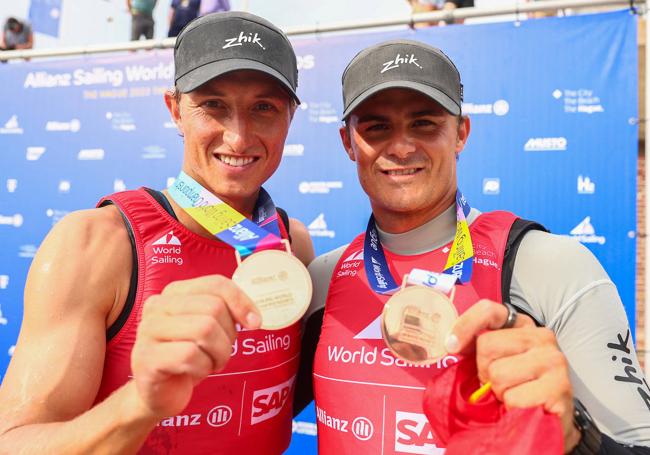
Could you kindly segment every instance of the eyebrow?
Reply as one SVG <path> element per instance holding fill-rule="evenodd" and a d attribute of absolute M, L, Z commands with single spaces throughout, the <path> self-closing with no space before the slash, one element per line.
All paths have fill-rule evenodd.
<path fill-rule="evenodd" d="M 276 100 L 281 101 L 289 96 L 281 92 L 271 91 L 265 91 L 255 96 L 256 99 L 272 99 Z M 203 90 L 197 90 L 196 94 L 201 97 L 227 97 L 226 92 L 222 91 L 218 89 L 207 89 Z"/>
<path fill-rule="evenodd" d="M 410 118 L 416 118 L 426 116 L 440 117 L 444 116 L 444 111 L 435 109 L 429 109 L 421 111 L 413 112 L 406 115 Z M 388 121 L 388 118 L 384 116 L 372 114 L 360 116 L 357 122 L 358 124 L 369 122 L 378 121 L 376 122 Z"/>

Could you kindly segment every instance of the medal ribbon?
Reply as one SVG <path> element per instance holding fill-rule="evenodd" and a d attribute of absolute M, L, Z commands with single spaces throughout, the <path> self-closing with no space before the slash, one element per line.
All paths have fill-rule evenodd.
<path fill-rule="evenodd" d="M 214 195 L 185 173 L 181 171 L 175 182 L 167 189 L 170 195 L 192 218 L 213 235 L 236 249 L 243 258 L 259 250 L 275 248 L 281 244 L 281 237 L 278 224 L 278 216 L 273 202 L 269 194 L 261 187 L 253 214 L 252 221 L 247 218 Z"/>
<path fill-rule="evenodd" d="M 467 220 L 471 207 L 461 192 L 457 189 L 456 198 L 456 231 L 443 273 L 454 277 L 453 282 L 458 281 L 462 284 L 469 282 L 471 278 L 474 253 Z M 371 214 L 368 224 L 364 241 L 364 265 L 367 278 L 372 289 L 376 292 L 382 294 L 391 294 L 401 287 L 396 282 L 389 269 L 386 257 L 380 241 L 374 218 Z M 418 269 L 414 269 L 411 273 L 417 270 L 416 277 L 411 280 L 418 281 L 409 284 L 420 284 L 433 286 L 426 283 L 431 282 L 432 275 L 438 278 L 439 274 Z M 422 274 L 430 274 L 429 279 Z"/>

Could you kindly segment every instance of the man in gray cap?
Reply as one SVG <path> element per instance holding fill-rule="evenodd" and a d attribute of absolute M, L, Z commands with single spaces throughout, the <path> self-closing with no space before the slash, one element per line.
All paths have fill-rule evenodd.
<path fill-rule="evenodd" d="M 314 295 L 308 315 L 296 401 L 297 409 L 310 398 L 305 388 L 313 368 L 313 387 L 318 421 L 319 453 L 436 453 L 445 447 L 423 414 L 436 409 L 423 409 L 423 394 L 429 381 L 458 360 L 457 355 L 475 356 L 480 382 L 490 385 L 495 397 L 509 408 L 541 407 L 560 418 L 565 450 L 577 453 L 648 453 L 649 449 L 622 445 L 650 446 L 650 391 L 636 357 L 626 316 L 615 286 L 592 254 L 575 240 L 546 233 L 541 226 L 506 212 L 482 213 L 470 206 L 457 187 L 457 161 L 470 134 L 470 120 L 461 113 L 463 90 L 458 69 L 442 51 L 419 42 L 400 40 L 378 44 L 358 53 L 343 73 L 344 125 L 339 132 L 349 159 L 356 163 L 360 183 L 370 200 L 372 213 L 367 230 L 349 244 L 316 258 L 309 267 L 314 283 Z M 442 283 L 445 277 L 455 284 L 453 302 L 436 296 L 439 306 L 435 311 L 428 308 L 434 298 L 404 302 L 408 311 L 395 319 L 383 319 L 399 301 L 397 293 L 406 274 L 410 284 Z M 439 317 L 449 305 L 462 315 L 448 323 Z M 424 268 L 427 281 L 412 280 Z M 438 331 L 422 332 L 432 323 L 438 324 Z M 439 352 L 426 358 L 427 350 Z"/>
<path fill-rule="evenodd" d="M 62 453 L 145 453 L 150 454 L 281 453 L 288 447 L 291 434 L 291 401 L 299 350 L 300 322 L 272 332 L 259 329 L 262 317 L 249 298 L 230 279 L 237 265 L 236 255 L 246 222 L 277 240 L 291 238 L 293 253 L 306 265 L 313 257 L 313 248 L 305 226 L 276 207 L 261 186 L 279 166 L 288 129 L 297 104 L 297 64 L 291 44 L 279 29 L 263 19 L 243 12 L 206 15 L 187 26 L 177 39 L 175 49 L 175 89 L 164 98 L 183 139 L 183 168 L 175 184 L 164 192 L 143 188 L 105 197 L 95 209 L 73 213 L 58 223 L 46 238 L 34 260 L 26 285 L 24 320 L 15 352 L 0 391 L 0 452 L 29 454 Z M 220 229 L 205 229 L 178 194 L 212 201 L 203 213 Z"/>

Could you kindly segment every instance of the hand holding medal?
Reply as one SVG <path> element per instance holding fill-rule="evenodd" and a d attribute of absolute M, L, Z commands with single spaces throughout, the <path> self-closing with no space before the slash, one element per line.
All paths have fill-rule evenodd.
<path fill-rule="evenodd" d="M 312 283 L 307 269 L 291 252 L 288 241 L 282 239 L 280 234 L 276 209 L 268 193 L 262 187 L 251 221 L 215 196 L 188 175 L 181 171 L 175 182 L 168 189 L 170 195 L 183 209 L 208 231 L 226 243 L 234 247 L 238 265 L 232 279 L 253 301 L 262 315 L 262 329 L 275 330 L 287 327 L 298 321 L 305 313 L 310 303 L 312 292 Z"/>

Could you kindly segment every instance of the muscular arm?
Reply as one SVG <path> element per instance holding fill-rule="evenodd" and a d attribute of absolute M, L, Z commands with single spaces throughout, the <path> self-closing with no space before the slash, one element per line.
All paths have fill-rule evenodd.
<path fill-rule="evenodd" d="M 296 257 L 306 266 L 307 266 L 311 263 L 315 256 L 313 244 L 308 231 L 304 224 L 295 218 L 290 218 L 289 220 L 291 237 L 292 239 L 292 250 Z"/>
<path fill-rule="evenodd" d="M 117 315 L 126 296 L 131 268 L 131 253 L 127 232 L 115 207 L 73 213 L 58 223 L 42 244 L 29 272 L 25 293 L 24 319 L 15 352 L 0 390 L 0 453 L 40 454 L 47 453 L 134 453 L 156 423 L 139 399 L 131 382 L 101 403 L 91 409 L 101 380 L 104 359 L 106 327 Z"/>
<path fill-rule="evenodd" d="M 571 239 L 533 230 L 525 236 L 517 254 L 511 287 L 511 302 L 529 312 L 556 334 L 558 345 L 568 360 L 574 395 L 583 402 L 596 421 L 601 431 L 616 440 L 631 444 L 650 446 L 650 390 L 638 362 L 634 349 L 625 312 L 615 287 L 599 263 L 585 247 Z"/>

